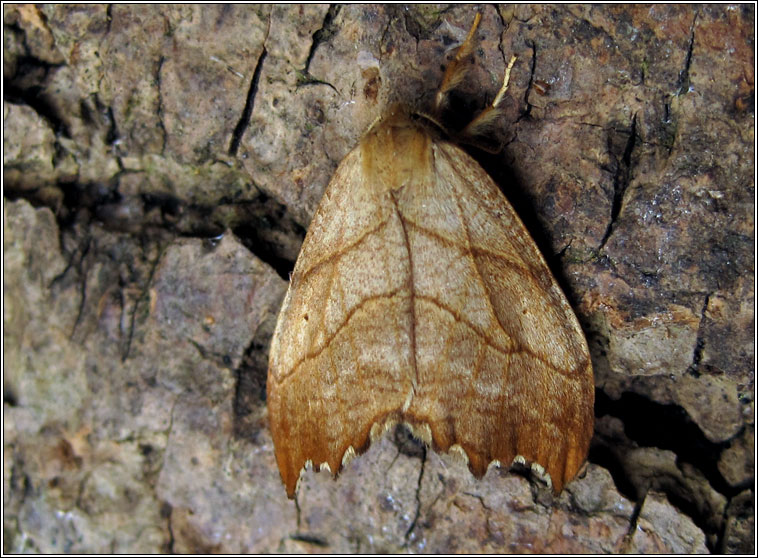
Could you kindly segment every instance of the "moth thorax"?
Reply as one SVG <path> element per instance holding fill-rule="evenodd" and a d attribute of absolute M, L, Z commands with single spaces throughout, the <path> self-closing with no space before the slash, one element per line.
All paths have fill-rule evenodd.
<path fill-rule="evenodd" d="M 376 193 L 380 194 L 386 191 L 427 184 L 432 172 L 432 138 L 424 127 L 413 120 L 407 112 L 393 109 L 364 136 L 361 144 L 364 176 L 371 187 L 376 189 Z"/>

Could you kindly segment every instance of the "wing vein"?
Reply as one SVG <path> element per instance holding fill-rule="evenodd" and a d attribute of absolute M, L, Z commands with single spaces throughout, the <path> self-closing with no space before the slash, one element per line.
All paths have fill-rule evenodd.
<path fill-rule="evenodd" d="M 407 282 L 410 299 L 410 304 L 409 306 L 411 315 L 409 336 L 411 345 L 412 364 L 414 375 L 412 379 L 413 392 L 415 393 L 419 378 L 418 374 L 417 357 L 416 332 L 415 291 L 413 253 L 410 244 L 404 216 L 401 213 L 394 192 L 389 192 L 402 228 L 403 236 L 408 256 L 409 268 L 408 280 Z"/>
<path fill-rule="evenodd" d="M 302 283 L 309 276 L 320 268 L 329 263 L 333 263 L 352 250 L 357 247 L 370 236 L 381 231 L 386 226 L 389 219 L 385 218 L 372 228 L 367 230 L 351 243 L 334 252 L 330 253 L 307 269 L 303 271 L 298 280 Z"/>
<path fill-rule="evenodd" d="M 383 299 L 391 299 L 404 290 L 404 287 L 399 287 L 389 292 L 365 297 L 348 312 L 344 320 L 337 327 L 334 332 L 321 347 L 312 350 L 307 353 L 293 365 L 290 372 L 287 376 L 294 374 L 297 369 L 305 362 L 318 356 L 331 345 L 332 342 L 347 325 L 356 312 L 371 302 Z"/>

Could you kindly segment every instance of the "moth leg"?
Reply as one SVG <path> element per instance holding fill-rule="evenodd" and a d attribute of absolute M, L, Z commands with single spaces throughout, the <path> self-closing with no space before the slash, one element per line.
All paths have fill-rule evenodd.
<path fill-rule="evenodd" d="M 498 106 L 502 100 L 507 89 L 512 68 L 518 56 L 513 55 L 505 71 L 503 83 L 493 102 L 468 124 L 461 133 L 464 136 L 473 137 L 481 134 L 489 126 L 493 123 L 500 113 Z"/>
<path fill-rule="evenodd" d="M 435 101 L 435 111 L 437 115 L 447 102 L 449 92 L 459 85 L 463 80 L 465 76 L 466 70 L 464 63 L 467 57 L 470 56 L 474 48 L 474 35 L 481 19 L 481 13 L 477 12 L 473 23 L 465 40 L 459 47 L 453 60 L 448 64 L 438 91 Z"/>

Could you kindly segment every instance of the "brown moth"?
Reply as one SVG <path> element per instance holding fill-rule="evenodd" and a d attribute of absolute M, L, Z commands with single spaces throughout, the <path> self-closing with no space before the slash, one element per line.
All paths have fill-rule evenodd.
<path fill-rule="evenodd" d="M 419 115 L 395 105 L 367 131 L 358 145 L 341 161 L 314 215 L 295 266 L 271 344 L 267 389 L 269 419 L 279 470 L 290 499 L 306 464 L 338 473 L 343 465 L 394 424 L 407 423 L 414 434 L 439 451 L 462 454 L 475 477 L 482 478 L 491 463 L 529 462 L 546 470 L 557 493 L 574 477 L 585 459 L 593 429 L 594 384 L 589 351 L 578 321 L 528 232 L 500 190 L 476 161 L 448 140 L 433 117 Z M 461 82 L 480 16 L 447 69 L 434 106 L 438 115 L 450 90 Z M 495 101 L 463 132 L 472 136 L 496 115 L 514 58 Z"/>

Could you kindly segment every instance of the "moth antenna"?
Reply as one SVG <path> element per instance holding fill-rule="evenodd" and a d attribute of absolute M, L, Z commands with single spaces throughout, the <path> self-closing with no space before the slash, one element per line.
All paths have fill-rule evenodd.
<path fill-rule="evenodd" d="M 474 46 L 473 38 L 481 19 L 481 13 L 477 12 L 473 23 L 464 42 L 458 48 L 454 58 L 448 65 L 445 72 L 435 100 L 435 110 L 438 114 L 447 101 L 447 97 L 448 93 L 460 84 L 465 76 L 466 69 L 463 63 L 468 56 L 473 52 Z"/>
<path fill-rule="evenodd" d="M 369 132 L 381 121 L 382 121 L 382 115 L 378 115 L 380 116 L 377 116 L 364 133 L 368 133 Z"/>
<path fill-rule="evenodd" d="M 480 135 L 490 126 L 491 126 L 500 114 L 500 110 L 498 106 L 502 100 L 507 90 L 510 78 L 511 71 L 518 56 L 513 55 L 505 71 L 502 87 L 501 87 L 492 103 L 486 108 L 463 129 L 462 135 L 470 137 Z"/>
<path fill-rule="evenodd" d="M 513 55 L 509 62 L 505 72 L 503 83 L 491 106 L 494 108 L 499 104 L 507 90 L 510 78 L 511 71 L 517 59 L 517 55 Z"/>

